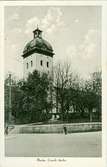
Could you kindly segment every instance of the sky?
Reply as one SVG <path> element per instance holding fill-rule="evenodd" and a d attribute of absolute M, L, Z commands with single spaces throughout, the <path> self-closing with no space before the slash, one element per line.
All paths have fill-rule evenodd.
<path fill-rule="evenodd" d="M 5 74 L 10 72 L 19 78 L 23 78 L 23 60 L 22 56 L 23 50 L 27 42 L 33 39 L 33 35 L 32 31 L 38 26 L 43 32 L 42 36 L 46 40 L 52 45 L 55 54 L 53 60 L 54 66 L 58 62 L 68 62 L 72 65 L 72 70 L 77 73 L 82 77 L 85 78 L 89 77 L 90 73 L 92 73 L 101 69 L 101 8 L 97 6 L 40 6 L 9 6 L 5 8 Z"/>

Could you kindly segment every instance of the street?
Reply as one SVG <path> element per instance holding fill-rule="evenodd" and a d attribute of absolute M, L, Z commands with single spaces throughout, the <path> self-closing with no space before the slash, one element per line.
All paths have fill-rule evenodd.
<path fill-rule="evenodd" d="M 18 134 L 10 135 L 6 136 L 5 141 L 5 154 L 6 156 L 15 157 L 15 156 L 18 157 L 100 157 L 101 155 L 101 132 L 89 132 L 85 133 L 75 133 L 64 135 L 66 134 Z"/>

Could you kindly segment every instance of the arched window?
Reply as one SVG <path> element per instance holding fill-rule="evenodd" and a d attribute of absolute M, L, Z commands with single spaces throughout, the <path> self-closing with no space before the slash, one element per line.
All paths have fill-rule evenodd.
<path fill-rule="evenodd" d="M 43 65 L 43 61 L 41 59 L 40 63 L 41 67 Z"/>
<path fill-rule="evenodd" d="M 28 69 L 29 65 L 27 62 L 26 66 L 27 64 L 26 68 Z"/>
<path fill-rule="evenodd" d="M 49 62 L 47 62 L 47 69 L 49 66 Z"/>
<path fill-rule="evenodd" d="M 31 68 L 33 65 L 33 61 L 31 61 Z"/>

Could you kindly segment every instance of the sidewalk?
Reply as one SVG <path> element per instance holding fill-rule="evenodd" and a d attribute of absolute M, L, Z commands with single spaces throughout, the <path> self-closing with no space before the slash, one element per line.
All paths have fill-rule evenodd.
<path fill-rule="evenodd" d="M 65 126 L 67 130 L 67 133 L 83 132 L 95 131 L 99 131 L 101 130 L 101 126 L 102 126 L 101 122 L 89 122 L 87 123 L 70 123 L 62 124 L 64 123 L 60 124 L 40 124 L 42 125 L 38 124 L 40 125 L 36 124 L 37 125 L 33 124 L 29 124 L 19 125 L 15 125 L 13 130 L 10 131 L 10 134 L 16 134 L 23 133 L 21 134 L 42 133 L 63 133 L 64 129 Z"/>

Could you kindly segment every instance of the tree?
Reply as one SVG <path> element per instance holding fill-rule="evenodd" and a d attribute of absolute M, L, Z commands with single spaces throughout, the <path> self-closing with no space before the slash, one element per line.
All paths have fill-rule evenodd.
<path fill-rule="evenodd" d="M 51 102 L 49 98 L 48 99 L 49 92 L 49 88 L 50 84 L 49 80 L 48 75 L 44 73 L 40 73 L 36 71 L 33 72 L 33 73 L 29 75 L 27 80 L 23 83 L 23 85 L 21 89 L 24 91 L 25 95 L 23 101 L 23 110 L 27 112 L 25 113 L 28 113 L 30 121 L 34 122 L 43 121 L 46 119 L 48 119 L 48 113 L 50 112 L 51 108 Z"/>
<path fill-rule="evenodd" d="M 11 113 L 14 118 L 15 123 L 28 123 L 42 121 L 47 121 L 51 116 L 50 112 L 52 111 L 52 106 L 56 107 L 56 112 L 60 114 L 60 119 L 64 121 L 67 120 L 67 121 L 73 119 L 73 115 L 78 115 L 79 121 L 84 118 L 85 112 L 87 109 L 89 116 L 89 120 L 93 122 L 93 109 L 95 109 L 95 111 L 94 115 L 96 118 L 96 120 L 101 120 L 101 72 L 96 72 L 92 74 L 90 79 L 86 81 L 82 81 L 79 76 L 75 75 L 72 71 L 70 65 L 66 64 L 62 65 L 60 64 L 55 67 L 54 74 L 54 83 L 52 80 L 47 74 L 36 71 L 29 75 L 27 79 L 25 80 L 16 81 L 12 75 L 11 84 L 11 89 L 9 87 L 9 80 L 8 76 L 5 80 L 5 121 L 8 122 L 9 118 L 10 107 L 9 106 L 9 96 L 10 89 L 11 91 Z M 72 111 L 76 111 L 73 114 Z M 53 92 L 53 97 L 52 95 Z"/>
<path fill-rule="evenodd" d="M 63 65 L 60 64 L 56 65 L 55 69 L 54 67 L 54 87 L 55 93 L 54 95 L 56 100 L 55 104 L 57 112 L 60 112 L 61 118 L 63 121 L 66 114 L 69 110 L 70 105 L 71 101 L 69 91 L 70 85 L 71 75 L 72 77 L 71 69 L 70 65 L 68 63 Z"/>
<path fill-rule="evenodd" d="M 90 80 L 89 80 L 85 82 L 84 93 L 85 91 L 84 100 L 84 105 L 89 111 L 89 117 L 91 122 L 93 118 L 92 119 L 93 115 L 93 109 L 97 110 L 96 111 L 96 116 L 97 114 L 99 118 L 98 118 L 100 121 L 101 111 L 101 72 L 94 72 L 91 76 Z"/>
<path fill-rule="evenodd" d="M 5 101 L 5 123 L 10 124 L 12 120 L 12 94 L 13 96 L 12 91 L 12 85 L 15 85 L 16 83 L 16 82 L 12 77 L 10 73 L 8 76 L 7 75 L 4 83 L 5 97 L 4 95 Z"/>
<path fill-rule="evenodd" d="M 26 80 L 14 81 L 16 80 L 12 79 L 11 90 L 11 113 L 14 117 L 15 124 L 16 123 L 28 123 L 41 121 L 45 121 L 49 119 L 49 114 L 51 109 L 52 111 L 52 102 L 50 94 L 50 79 L 47 74 L 43 73 L 40 73 L 36 71 L 35 71 L 31 74 L 30 74 Z M 5 120 L 9 121 L 8 120 L 9 110 L 9 86 L 7 85 L 8 77 L 5 81 Z"/>
<path fill-rule="evenodd" d="M 72 108 L 76 113 L 80 113 L 79 115 L 80 119 L 84 119 L 88 114 L 86 114 L 86 110 L 89 113 L 89 120 L 92 121 L 93 110 L 94 108 L 97 112 L 96 115 L 98 114 L 100 118 L 101 108 L 101 73 L 96 72 L 92 74 L 90 80 L 83 81 L 85 80 L 83 80 L 77 75 L 72 72 L 70 65 L 66 64 L 62 65 L 60 64 L 56 66 L 54 72 L 54 95 L 54 100 L 56 108 L 56 111 L 59 112 L 63 121 L 66 119 L 70 119 L 70 115 L 69 112 L 71 109 Z"/>
<path fill-rule="evenodd" d="M 5 92 L 5 123 L 9 123 L 8 124 L 10 123 L 9 119 L 11 119 L 11 124 L 13 121 L 16 122 L 18 121 L 16 120 L 20 118 L 18 117 L 21 110 L 22 111 L 21 107 L 22 107 L 23 92 L 20 88 L 19 82 L 20 83 L 21 83 L 22 86 L 23 81 L 20 81 L 20 82 L 16 80 L 16 79 L 11 73 L 9 76 L 11 75 L 11 79 L 10 81 L 10 77 L 7 76 L 5 80 L 5 86 L 4 84 L 5 90 L 4 88 Z M 11 112 L 10 109 L 10 100 L 11 102 Z M 8 117 L 12 116 L 11 117 L 11 118 Z"/>

